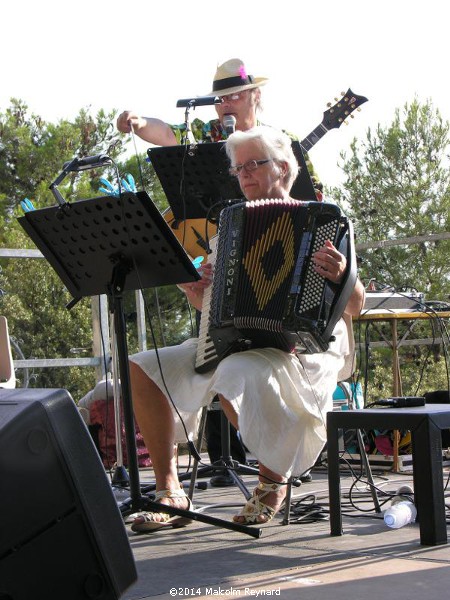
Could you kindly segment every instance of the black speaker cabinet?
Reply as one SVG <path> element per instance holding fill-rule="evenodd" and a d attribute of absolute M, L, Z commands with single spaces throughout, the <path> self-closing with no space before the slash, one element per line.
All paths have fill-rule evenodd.
<path fill-rule="evenodd" d="M 90 435 L 70 395 L 66 390 L 18 389 L 14 390 L 0 390 L 0 600 L 85 600 L 116 600 L 137 578 L 135 565 L 124 524 L 110 485 Z"/>

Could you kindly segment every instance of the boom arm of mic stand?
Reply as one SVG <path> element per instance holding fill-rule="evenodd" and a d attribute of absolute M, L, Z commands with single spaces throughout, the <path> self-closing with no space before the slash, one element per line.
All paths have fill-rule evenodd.
<path fill-rule="evenodd" d="M 69 172 L 77 172 L 93 168 L 97 168 L 105 165 L 108 161 L 112 162 L 109 156 L 101 154 L 96 156 L 79 159 L 76 157 L 64 164 L 63 169 L 59 176 L 55 179 L 49 187 L 57 202 L 61 207 L 65 207 L 69 205 L 64 199 L 58 189 L 58 185 L 63 181 Z"/>
<path fill-rule="evenodd" d="M 72 169 L 74 165 L 78 162 L 78 158 L 74 158 L 74 159 L 66 164 L 63 169 L 59 176 L 55 179 L 49 187 L 50 190 L 53 194 L 58 204 L 62 207 L 66 205 L 67 203 L 62 196 L 58 189 L 58 185 L 64 180 L 67 175 Z"/>

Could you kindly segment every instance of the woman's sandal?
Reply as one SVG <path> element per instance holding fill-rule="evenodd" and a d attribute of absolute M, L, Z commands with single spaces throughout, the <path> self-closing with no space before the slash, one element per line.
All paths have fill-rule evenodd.
<path fill-rule="evenodd" d="M 277 510 L 261 501 L 268 495 L 273 492 L 278 492 L 287 483 L 266 483 L 260 482 L 256 488 L 254 489 L 252 497 L 246 502 L 240 514 L 233 517 L 233 521 L 246 525 L 261 524 L 265 524 L 272 520 L 276 514 L 284 504 L 284 498 Z M 259 517 L 264 517 L 264 520 L 258 520 Z M 245 517 L 243 521 L 240 520 L 241 517 Z M 257 492 L 258 489 L 260 493 Z"/>
<path fill-rule="evenodd" d="M 192 519 L 176 515 L 172 516 L 168 513 L 164 512 L 141 512 L 134 515 L 134 520 L 131 526 L 131 530 L 138 533 L 147 532 L 151 532 L 170 527 L 176 528 L 185 526 L 192 522 Z M 179 490 L 162 490 L 155 493 L 155 501 L 159 501 L 163 498 L 186 498 L 188 501 L 188 508 L 185 510 L 193 510 L 192 500 L 185 494 L 183 489 Z"/>

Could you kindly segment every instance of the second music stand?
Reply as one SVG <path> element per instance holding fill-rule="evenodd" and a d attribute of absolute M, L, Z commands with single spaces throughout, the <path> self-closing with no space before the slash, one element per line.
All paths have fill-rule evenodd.
<path fill-rule="evenodd" d="M 244 199 L 237 178 L 230 175 L 229 170 L 230 163 L 225 150 L 225 142 L 194 144 L 148 148 L 147 153 L 163 188 L 175 218 L 181 221 L 188 219 L 217 219 L 221 209 L 228 204 Z M 316 200 L 315 191 L 299 141 L 292 141 L 292 148 L 300 169 L 291 191 L 291 196 L 296 199 L 308 201 Z"/>

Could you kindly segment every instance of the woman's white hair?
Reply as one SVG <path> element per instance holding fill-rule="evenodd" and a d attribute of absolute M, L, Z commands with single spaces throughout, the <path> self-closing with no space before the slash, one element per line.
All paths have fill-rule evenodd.
<path fill-rule="evenodd" d="M 273 159 L 276 163 L 283 163 L 287 165 L 287 169 L 286 174 L 283 179 L 283 183 L 287 191 L 289 192 L 299 172 L 299 166 L 291 146 L 291 140 L 286 134 L 281 131 L 271 127 L 260 125 L 246 131 L 237 131 L 230 136 L 226 142 L 226 152 L 232 164 L 234 164 L 234 159 L 237 147 L 249 141 L 253 140 L 258 142 L 269 158 Z"/>

